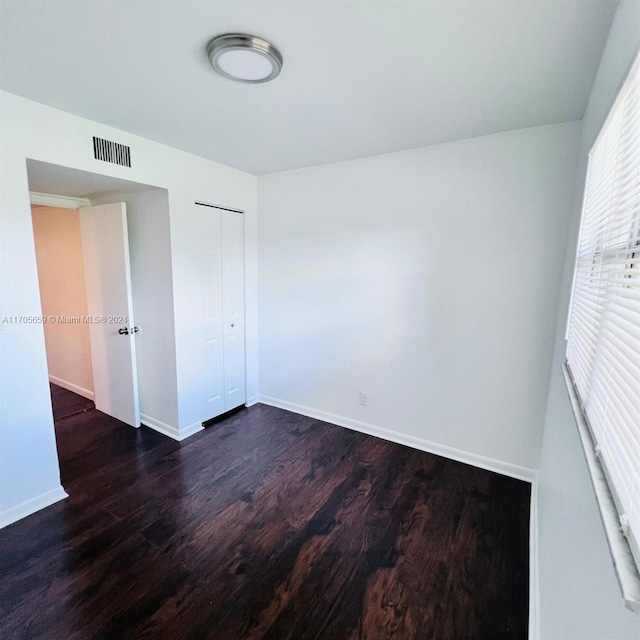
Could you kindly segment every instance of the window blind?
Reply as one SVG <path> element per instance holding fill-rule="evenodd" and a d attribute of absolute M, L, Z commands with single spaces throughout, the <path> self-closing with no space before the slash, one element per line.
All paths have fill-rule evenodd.
<path fill-rule="evenodd" d="M 638 57 L 590 153 L 567 336 L 567 364 L 613 497 L 619 514 L 619 525 L 627 540 L 636 564 L 640 568 L 640 186 L 640 57 Z"/>

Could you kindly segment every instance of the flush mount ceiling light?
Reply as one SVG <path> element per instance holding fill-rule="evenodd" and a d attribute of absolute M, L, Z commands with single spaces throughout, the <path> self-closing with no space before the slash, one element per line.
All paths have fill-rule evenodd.
<path fill-rule="evenodd" d="M 210 62 L 215 71 L 227 79 L 252 84 L 267 82 L 277 77 L 281 70 L 283 63 L 283 58 L 277 48 L 262 38 L 245 34 L 232 33 L 218 36 L 209 42 L 207 51 Z"/>

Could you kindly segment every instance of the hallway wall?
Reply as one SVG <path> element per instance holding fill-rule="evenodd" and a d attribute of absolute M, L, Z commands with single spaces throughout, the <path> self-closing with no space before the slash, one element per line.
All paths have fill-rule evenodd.
<path fill-rule="evenodd" d="M 89 325 L 82 322 L 67 322 L 63 320 L 84 318 L 87 314 L 87 306 L 79 215 L 78 210 L 34 205 L 32 209 L 34 236 L 43 317 L 47 319 L 44 328 L 49 379 L 56 384 L 93 400 L 93 382 Z"/>

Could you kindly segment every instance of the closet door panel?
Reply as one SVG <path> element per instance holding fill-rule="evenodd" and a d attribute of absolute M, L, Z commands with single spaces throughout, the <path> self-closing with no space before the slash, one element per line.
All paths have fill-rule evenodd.
<path fill-rule="evenodd" d="M 224 398 L 223 333 L 221 256 L 219 224 L 212 230 L 218 233 L 211 233 L 212 245 L 204 255 L 205 291 L 205 329 L 207 372 L 207 382 L 206 400 L 208 408 L 208 414 L 212 417 L 224 411 Z"/>
<path fill-rule="evenodd" d="M 222 210 L 221 214 L 222 248 L 222 294 L 224 357 L 224 384 L 225 412 L 245 403 L 245 336 L 244 313 L 244 219 L 242 214 Z"/>
<path fill-rule="evenodd" d="M 196 241 L 193 246 L 192 270 L 190 278 L 194 288 L 196 307 L 193 311 L 199 320 L 197 324 L 199 334 L 198 338 L 199 350 L 194 356 L 192 381 L 193 397 L 198 399 L 200 419 L 204 421 L 225 412 L 223 311 L 222 290 L 222 250 L 220 209 L 195 205 L 195 209 L 198 232 Z"/>

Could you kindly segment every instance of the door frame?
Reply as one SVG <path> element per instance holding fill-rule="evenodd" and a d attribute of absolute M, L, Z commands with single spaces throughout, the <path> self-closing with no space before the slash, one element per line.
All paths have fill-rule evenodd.
<path fill-rule="evenodd" d="M 244 329 L 243 333 L 244 361 L 244 374 L 243 378 L 244 384 L 244 398 L 245 396 L 244 407 L 251 406 L 248 404 L 249 398 L 247 393 L 248 387 L 248 375 L 247 356 L 248 352 L 247 343 L 247 306 L 246 267 L 246 257 L 247 235 L 245 210 L 216 204 L 200 200 L 194 200 L 194 205 L 216 209 L 242 215 L 243 220 L 242 233 L 243 250 L 242 271 L 243 295 L 243 325 Z M 214 421 L 217 417 L 212 419 Z"/>
<path fill-rule="evenodd" d="M 29 191 L 30 204 L 73 211 L 77 211 L 80 216 L 80 209 L 95 206 L 86 198 L 78 198 L 71 196 L 58 196 L 51 194 L 45 194 Z M 138 425 L 128 425 L 136 428 L 140 427 L 139 418 L 140 395 L 137 378 L 137 364 L 135 356 L 135 344 L 133 350 L 133 359 L 134 377 L 132 390 L 138 419 Z M 95 333 L 89 328 L 89 347 L 92 372 L 95 371 L 96 355 Z M 133 293 L 130 269 L 126 273 L 130 294 L 130 301 L 133 297 Z M 47 376 L 50 383 L 61 385 L 52 379 L 49 362 L 47 357 Z M 72 392 L 87 397 L 89 397 L 78 389 L 68 388 L 74 386 L 71 382 L 68 387 L 63 387 Z M 93 377 L 93 387 L 91 400 L 96 404 L 95 374 Z M 83 254 L 85 250 L 84 238 L 81 230 L 80 238 Z M 131 247 L 127 236 L 126 250 L 130 253 Z M 86 277 L 86 262 L 83 258 L 83 269 Z M 85 301 L 88 295 L 86 288 L 87 284 L 85 278 Z M 31 232 L 35 243 L 35 232 L 32 227 Z M 40 278 L 38 274 L 38 287 L 41 288 Z M 103 359 L 101 366 L 109 365 Z M 118 375 L 112 371 L 110 375 Z M 125 236 L 127 231 L 125 222 Z M 129 324 L 133 325 L 130 318 Z M 42 329 L 44 335 L 44 325 Z M 117 420 L 116 416 L 111 416 Z"/>
<path fill-rule="evenodd" d="M 75 210 L 100 205 L 95 205 L 87 198 L 72 196 L 63 196 L 38 192 L 33 191 L 29 188 L 29 202 L 30 208 L 34 205 Z M 134 354 L 135 378 L 133 382 L 133 389 L 138 416 L 140 416 L 139 403 L 140 393 L 136 359 L 135 361 L 135 349 Z M 96 352 L 91 330 L 89 333 L 89 342 L 92 365 L 92 371 L 94 366 Z M 133 300 L 133 289 L 131 279 L 131 274 L 129 271 L 128 278 L 131 295 Z M 30 232 L 31 237 L 35 246 L 35 234 L 32 221 Z M 52 383 L 48 359 L 47 360 L 47 376 L 50 383 Z M 76 171 L 74 168 L 56 164 L 72 172 Z M 131 244 L 127 239 L 127 251 L 131 254 Z M 91 398 L 95 405 L 95 379 L 94 381 L 93 398 Z M 44 335 L 44 326 L 42 326 L 42 330 L 43 339 L 46 345 L 46 338 Z M 39 275 L 37 277 L 39 291 L 40 293 L 40 280 Z M 136 428 L 140 428 L 141 424 L 135 425 L 127 425 Z M 79 390 L 67 389 L 77 394 Z M 29 180 L 27 175 L 27 186 L 29 187 Z M 78 393 L 84 397 L 88 397 L 83 394 Z M 108 175 L 96 173 L 96 175 Z"/>

